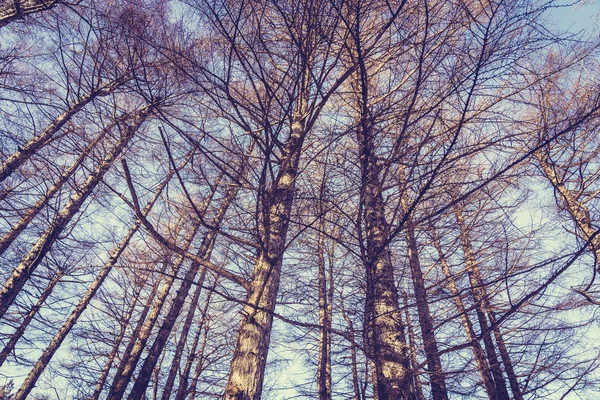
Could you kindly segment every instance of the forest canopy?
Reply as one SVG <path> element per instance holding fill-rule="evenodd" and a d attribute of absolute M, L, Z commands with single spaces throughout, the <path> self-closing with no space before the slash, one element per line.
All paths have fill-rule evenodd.
<path fill-rule="evenodd" d="M 560 31 L 555 15 L 590 3 L 515 0 L 0 0 L 0 399 L 312 399 L 501 400 L 589 398 L 600 391 L 600 350 L 597 312 L 600 305 L 600 39 L 594 26 Z"/>

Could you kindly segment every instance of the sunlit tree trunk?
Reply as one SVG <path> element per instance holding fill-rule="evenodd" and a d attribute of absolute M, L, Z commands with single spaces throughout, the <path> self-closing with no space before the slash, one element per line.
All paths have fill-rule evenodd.
<path fill-rule="evenodd" d="M 285 145 L 284 153 L 286 157 L 282 161 L 279 172 L 266 195 L 265 216 L 260 230 L 264 233 L 263 247 L 259 252 L 244 307 L 233 358 L 230 367 L 230 372 L 224 398 L 228 400 L 257 400 L 261 398 L 263 380 L 269 346 L 273 316 L 279 284 L 282 263 L 294 194 L 294 190 L 303 142 L 306 135 L 302 109 L 292 118 L 290 136 Z"/>

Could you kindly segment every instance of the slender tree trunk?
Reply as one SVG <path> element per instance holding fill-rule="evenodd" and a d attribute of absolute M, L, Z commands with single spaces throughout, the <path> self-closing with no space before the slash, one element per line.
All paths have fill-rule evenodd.
<path fill-rule="evenodd" d="M 435 336 L 431 314 L 428 303 L 426 289 L 419 258 L 418 249 L 412 219 L 409 215 L 406 222 L 406 233 L 408 244 L 408 255 L 412 276 L 415 298 L 425 354 L 427 359 L 428 368 L 430 377 L 431 393 L 434 400 L 448 400 L 448 396 L 438 348 Z M 408 208 L 402 199 L 403 209 L 406 213 Z"/>
<path fill-rule="evenodd" d="M 179 272 L 185 260 L 184 256 L 178 256 L 176 261 L 169 275 L 163 279 L 164 283 L 158 292 L 158 296 L 152 305 L 151 309 L 146 318 L 141 329 L 133 338 L 135 342 L 130 351 L 126 352 L 126 358 L 115 378 L 108 396 L 106 400 L 120 400 L 122 399 L 144 349 L 171 290 L 173 283 Z M 151 377 L 155 363 L 149 370 L 145 371 L 145 376 L 141 375 L 139 379 L 144 379 L 146 387 Z M 196 227 L 187 238 L 186 249 L 187 250 L 197 233 L 199 227 Z M 162 351 L 158 353 L 157 360 L 160 355 Z"/>
<path fill-rule="evenodd" d="M 63 324 L 34 366 L 23 383 L 19 391 L 24 399 L 34 387 L 37 381 L 54 355 L 88 306 L 95 295 L 127 246 L 141 225 L 141 221 L 137 220 L 120 242 L 120 244 L 110 252 L 110 256 L 99 273 L 68 318 Z M 156 193 L 142 211 L 144 217 L 148 214 L 156 201 L 172 177 L 174 172 L 170 172 L 159 186 Z"/>
<path fill-rule="evenodd" d="M 104 387 L 114 361 L 117 356 L 120 345 L 124 338 L 132 316 L 138 301 L 142 286 L 141 284 L 138 291 L 134 296 L 130 307 L 121 323 L 120 330 L 113 345 L 112 350 L 108 357 L 104 367 L 96 384 L 93 396 L 92 395 L 91 400 L 98 400 Z"/>
<path fill-rule="evenodd" d="M 194 318 L 195 313 L 202 289 L 206 273 L 206 268 L 203 266 L 198 279 L 197 286 L 192 297 L 183 327 L 181 330 L 180 335 L 167 380 L 163 389 L 162 400 L 169 400 L 174 384 L 177 373 L 179 371 L 181 359 Z M 186 379 L 189 369 L 186 375 L 185 372 L 188 366 L 187 361 L 183 372 L 179 380 Z M 197 345 L 197 336 L 190 351 L 194 352 Z M 191 353 L 189 359 L 191 358 Z"/>
<path fill-rule="evenodd" d="M 354 333 L 354 326 L 352 320 L 348 316 L 345 311 L 343 304 L 343 297 L 340 302 L 341 306 L 341 310 L 342 316 L 346 322 L 348 327 L 348 338 L 350 342 L 350 350 L 351 364 L 352 378 L 354 393 L 354 400 L 362 400 L 363 398 L 360 387 L 360 382 L 358 370 L 358 362 L 356 341 Z"/>
<path fill-rule="evenodd" d="M 475 302 L 475 309 L 480 327 L 491 372 L 495 383 L 496 391 L 496 398 L 500 400 L 509 398 L 507 386 L 503 376 L 501 367 L 492 338 L 490 334 L 489 326 L 486 315 L 488 310 L 491 310 L 485 286 L 479 270 L 470 239 L 467 230 L 461 208 L 456 205 L 455 212 L 458 226 L 460 230 L 460 238 L 465 258 L 465 263 L 473 297 Z"/>
<path fill-rule="evenodd" d="M 127 369 L 131 370 L 131 359 L 134 349 L 139 343 L 138 339 L 146 324 L 148 314 L 151 312 L 153 304 L 159 290 L 160 285 L 163 279 L 162 273 L 166 272 L 167 266 L 166 262 L 161 269 L 159 277 L 154 284 L 142 309 L 139 316 L 135 327 L 132 332 L 120 362 L 114 375 L 112 384 L 106 399 L 111 397 L 118 398 L 118 392 L 120 391 L 124 392 L 131 376 L 127 376 Z"/>
<path fill-rule="evenodd" d="M 276 178 L 265 197 L 265 216 L 260 230 L 263 234 L 263 247 L 259 252 L 254 266 L 253 279 L 249 286 L 248 295 L 246 299 L 233 358 L 230 365 L 229 379 L 226 387 L 224 400 L 260 400 L 262 391 L 262 387 L 269 346 L 273 316 L 279 285 L 281 269 L 294 193 L 295 182 L 298 174 L 298 168 L 303 142 L 306 134 L 303 117 L 304 112 L 299 112 L 292 122 L 290 136 L 286 143 L 284 151 L 285 157 Z"/>
<path fill-rule="evenodd" d="M 317 248 L 318 266 L 318 287 L 319 309 L 319 323 L 320 327 L 317 386 L 319 400 L 327 400 L 331 399 L 332 382 L 331 381 L 331 310 L 330 297 L 327 285 L 327 279 L 325 255 L 324 231 L 325 227 L 322 217 L 324 209 L 321 205 L 321 222 L 319 228 Z"/>
<path fill-rule="evenodd" d="M 513 365 L 502 334 L 499 328 L 496 324 L 495 312 L 491 309 L 488 313 L 490 321 L 494 326 L 493 330 L 499 352 L 507 374 L 514 400 L 523 400 L 523 397 L 519 383 L 513 367 Z"/>
<path fill-rule="evenodd" d="M 447 282 L 447 286 L 452 294 L 455 305 L 460 315 L 461 320 L 471 347 L 488 396 L 492 400 L 496 398 L 496 390 L 494 381 L 486 359 L 486 356 L 477 338 L 477 334 L 469 317 L 465 306 L 451 270 L 440 244 L 437 235 L 432 226 L 431 230 L 434 246 L 439 254 L 441 267 Z"/>
<path fill-rule="evenodd" d="M 186 362 L 176 393 L 175 400 L 185 400 L 188 394 L 194 394 L 200 376 L 206 366 L 204 354 L 208 343 L 209 322 L 208 315 L 208 311 L 213 293 L 218 281 L 216 278 L 208 293 L 202 312 L 198 330 L 194 338 L 194 342 L 191 350 Z M 191 384 L 188 390 L 188 381 L 192 365 L 196 359 L 198 360 L 194 371 Z M 198 343 L 201 335 L 202 335 L 202 342 L 200 350 L 197 352 Z"/>
<path fill-rule="evenodd" d="M 105 96 L 111 93 L 125 82 L 126 78 L 121 78 L 104 85 L 81 97 L 51 123 L 47 126 L 45 130 L 31 139 L 6 159 L 0 166 L 0 183 L 3 181 L 41 148 L 49 142 L 58 131 L 78 112 L 91 102 L 98 97 Z"/>
<path fill-rule="evenodd" d="M 5 362 L 8 356 L 14 349 L 18 341 L 22 336 L 33 319 L 44 304 L 56 285 L 64 275 L 64 271 L 61 270 L 54 275 L 34 306 L 30 310 L 14 333 L 12 335 L 0 354 L 0 367 Z"/>
<path fill-rule="evenodd" d="M 111 126 L 103 131 L 87 146 L 76 160 L 72 164 L 58 179 L 34 205 L 32 205 L 16 224 L 0 239 L 0 256 L 7 249 L 18 236 L 39 213 L 52 197 L 62 188 L 64 184 L 75 172 L 95 147 L 116 124 L 112 124 Z"/>
<path fill-rule="evenodd" d="M 410 314 L 408 307 L 408 297 L 405 292 L 403 296 L 405 310 L 404 310 L 406 322 L 408 333 L 408 337 L 410 349 L 410 355 L 411 367 L 415 372 L 418 368 L 418 363 L 416 355 L 417 353 L 417 349 L 415 337 L 414 332 L 411 321 Z M 422 385 L 419 378 L 419 376 L 416 372 L 413 374 L 414 380 L 414 385 L 416 393 L 418 400 L 425 400 Z"/>
<path fill-rule="evenodd" d="M 154 107 L 148 106 L 137 114 L 132 125 L 127 127 L 122 136 L 113 149 L 102 161 L 71 197 L 55 218 L 53 222 L 33 246 L 29 252 L 9 277 L 0 291 L 0 318 L 2 318 L 21 290 L 26 282 L 71 220 L 114 162 L 125 148 L 143 122 L 150 113 Z"/>
<path fill-rule="evenodd" d="M 189 292 L 195 278 L 200 270 L 200 263 L 193 262 L 182 281 L 181 285 L 176 295 L 172 305 L 159 330 L 158 334 L 140 371 L 139 375 L 129 396 L 129 400 L 142 399 L 149 381 L 150 374 L 156 364 L 158 358 L 165 348 L 169 336 L 177 319 Z M 208 260 L 212 251 L 215 242 L 218 235 L 218 229 L 229 207 L 237 195 L 239 188 L 238 186 L 233 186 L 228 190 L 222 203 L 210 224 L 210 225 L 216 228 L 206 234 L 198 252 L 198 257 Z M 202 268 L 203 274 L 199 283 L 200 287 L 203 283 L 206 269 Z"/>

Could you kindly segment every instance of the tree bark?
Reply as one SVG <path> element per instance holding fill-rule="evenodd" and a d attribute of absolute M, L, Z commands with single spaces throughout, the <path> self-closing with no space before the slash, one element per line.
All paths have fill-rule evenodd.
<path fill-rule="evenodd" d="M 411 365 L 412 369 L 416 371 L 419 364 L 416 356 L 417 352 L 417 348 L 416 343 L 414 332 L 411 321 L 410 314 L 408 306 L 408 296 L 405 292 L 403 295 L 404 305 L 404 310 L 406 322 L 408 333 L 408 337 L 410 349 L 410 357 Z M 414 379 L 414 383 L 415 390 L 418 400 L 425 400 L 422 385 L 419 378 L 419 374 L 413 374 Z"/>
<path fill-rule="evenodd" d="M 265 216 L 260 230 L 263 234 L 263 245 L 259 253 L 254 266 L 253 279 L 249 286 L 248 294 L 242 311 L 243 317 L 240 325 L 233 358 L 231 362 L 229 378 L 225 391 L 224 400 L 260 400 L 267 358 L 273 317 L 279 285 L 281 269 L 294 194 L 294 189 L 303 142 L 306 134 L 302 112 L 298 112 L 292 121 L 290 136 L 285 145 L 284 153 L 286 156 L 283 160 L 278 174 L 265 197 Z"/>

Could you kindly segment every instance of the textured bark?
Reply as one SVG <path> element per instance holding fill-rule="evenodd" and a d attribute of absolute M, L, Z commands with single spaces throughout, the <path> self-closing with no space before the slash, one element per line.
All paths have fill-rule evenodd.
<path fill-rule="evenodd" d="M 464 220 L 462 210 L 459 206 L 455 206 L 455 213 L 458 226 L 460 230 L 460 238 L 465 259 L 465 263 L 472 293 L 475 303 L 475 309 L 478 320 L 491 373 L 494 380 L 496 391 L 496 398 L 500 400 L 509 398 L 508 391 L 501 367 L 491 335 L 487 318 L 487 312 L 491 310 L 489 299 L 475 256 L 473 249 Z"/>
<path fill-rule="evenodd" d="M 410 356 L 411 366 L 413 370 L 417 370 L 419 364 L 416 357 L 417 351 L 416 342 L 414 332 L 411 321 L 410 314 L 408 306 L 408 297 L 406 293 L 403 294 L 404 306 L 404 310 L 406 322 L 408 333 L 408 341 L 410 348 Z M 418 400 L 425 400 L 422 385 L 419 378 L 419 375 L 415 373 L 413 377 L 415 390 Z"/>
<path fill-rule="evenodd" d="M 453 296 L 453 300 L 458 311 L 465 331 L 473 352 L 477 366 L 482 378 L 485 389 L 490 399 L 496 399 L 496 390 L 494 381 L 486 359 L 486 356 L 477 338 L 477 334 L 469 317 L 465 306 L 462 299 L 460 291 L 456 283 L 447 260 L 443 252 L 435 231 L 431 228 L 434 246 L 438 252 L 440 264 L 443 272 L 446 278 L 447 286 Z"/>
<path fill-rule="evenodd" d="M 33 319 L 44 304 L 58 282 L 64 275 L 64 271 L 60 271 L 55 274 L 46 287 L 36 303 L 30 310 L 14 333 L 12 335 L 0 354 L 0 366 L 5 362 L 8 356 L 14 349 L 18 341 L 22 336 Z"/>
<path fill-rule="evenodd" d="M 290 136 L 286 143 L 281 167 L 277 176 L 265 197 L 265 216 L 262 222 L 263 244 L 254 266 L 253 279 L 249 286 L 248 295 L 242 312 L 243 316 L 239 330 L 233 358 L 231 362 L 229 378 L 225 391 L 225 400 L 260 400 L 267 358 L 273 317 L 279 285 L 282 262 L 290 216 L 294 195 L 294 189 L 303 142 L 306 134 L 303 119 L 296 116 L 292 122 Z"/>
<path fill-rule="evenodd" d="M 137 114 L 132 125 L 126 128 L 120 139 L 112 150 L 100 163 L 71 197 L 67 203 L 56 216 L 53 222 L 41 236 L 28 253 L 9 277 L 0 291 L 0 318 L 2 318 L 21 290 L 26 282 L 71 220 L 102 179 L 105 174 L 125 148 L 154 107 L 148 106 Z"/>
<path fill-rule="evenodd" d="M 104 85 L 81 97 L 51 123 L 47 126 L 45 130 L 32 138 L 6 159 L 0 166 L 0 183 L 3 181 L 41 148 L 50 141 L 57 132 L 76 114 L 88 104 L 98 97 L 107 95 L 111 93 L 125 82 L 125 78 L 121 78 Z"/>
<path fill-rule="evenodd" d="M 0 28 L 4 27 L 12 22 L 23 19 L 28 15 L 50 9 L 61 3 L 61 0 L 12 0 L 4 2 L 5 4 L 0 5 Z"/>
<path fill-rule="evenodd" d="M 156 338 L 143 364 L 138 377 L 129 396 L 130 400 L 142 398 L 149 382 L 150 375 L 155 366 L 159 356 L 163 351 L 191 287 L 196 276 L 200 270 L 201 264 L 193 262 L 182 281 L 181 285 L 175 297 L 168 313 L 160 327 Z M 210 225 L 216 228 L 205 235 L 197 255 L 201 258 L 209 260 L 216 239 L 218 235 L 218 229 L 229 207 L 233 201 L 238 191 L 239 187 L 234 185 L 227 193 L 219 209 L 210 224 Z M 206 269 L 202 268 L 203 273 L 198 284 L 201 286 L 203 283 Z"/>
<path fill-rule="evenodd" d="M 406 235 L 408 243 L 408 250 L 409 264 L 411 269 L 414 292 L 420 329 L 430 377 L 431 392 L 433 400 L 448 400 L 448 396 L 437 343 L 435 336 L 431 314 L 429 307 L 425 285 L 420 263 L 416 238 L 412 219 L 409 215 L 406 222 Z M 407 213 L 408 207 L 403 199 L 402 204 L 403 211 Z"/>
<path fill-rule="evenodd" d="M 21 218 L 0 240 L 0 256 L 6 250 L 19 235 L 39 213 L 47 204 L 52 197 L 62 188 L 64 184 L 75 172 L 95 147 L 115 125 L 115 124 L 104 130 L 88 145 L 74 162 L 69 167 L 35 204 L 33 204 Z"/>
<path fill-rule="evenodd" d="M 88 306 L 95 295 L 102 285 L 105 279 L 116 264 L 121 255 L 141 225 L 141 221 L 137 220 L 120 242 L 119 245 L 110 252 L 110 256 L 88 289 L 70 315 L 55 335 L 30 372 L 15 397 L 14 399 L 25 398 L 34 387 L 37 381 L 54 355 Z M 142 211 L 143 215 L 147 215 L 173 175 L 171 171 L 159 186 L 156 193 Z"/>
<path fill-rule="evenodd" d="M 576 225 L 583 234 L 583 239 L 588 240 L 592 238 L 590 246 L 597 262 L 600 262 L 600 235 L 594 236 L 596 230 L 592 225 L 588 208 L 585 203 L 579 201 L 575 193 L 568 189 L 556 174 L 555 170 L 548 159 L 542 152 L 538 151 L 535 155 L 541 167 L 544 174 L 558 193 L 560 197 L 559 207 L 567 211 L 571 216 Z"/>

